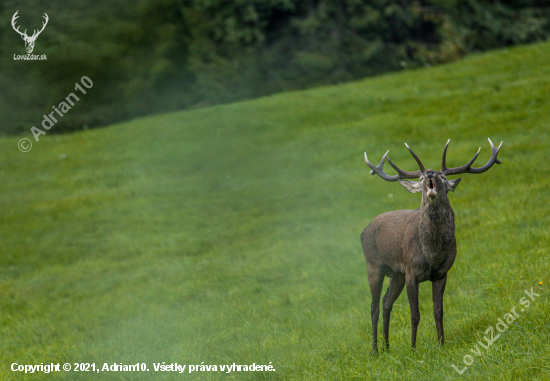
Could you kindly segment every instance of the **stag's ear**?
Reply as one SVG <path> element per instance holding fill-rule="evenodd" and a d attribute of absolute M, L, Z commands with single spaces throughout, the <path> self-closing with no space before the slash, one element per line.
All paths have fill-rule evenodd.
<path fill-rule="evenodd" d="M 447 180 L 447 184 L 448 186 L 447 191 L 452 191 L 453 193 L 461 180 L 461 178 L 457 178 L 459 179 L 451 180 Z"/>
<path fill-rule="evenodd" d="M 402 180 L 400 179 L 398 180 L 401 185 L 410 192 L 413 193 L 420 192 L 421 190 L 420 182 L 418 181 L 412 181 Z"/>

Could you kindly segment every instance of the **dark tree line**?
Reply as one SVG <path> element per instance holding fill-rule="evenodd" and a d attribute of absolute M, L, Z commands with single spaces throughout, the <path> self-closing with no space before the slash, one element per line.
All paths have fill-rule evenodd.
<path fill-rule="evenodd" d="M 400 69 L 441 63 L 458 59 L 467 53 L 546 39 L 550 33 L 550 1 L 520 0 L 430 0 L 416 1 L 394 0 L 144 0 L 131 2 L 122 0 L 26 1 L 6 0 L 0 3 L 0 113 L 0 132 L 9 133 L 27 131 L 31 126 L 40 124 L 43 115 L 68 95 L 82 76 L 90 77 L 95 85 L 86 95 L 52 130 L 58 132 L 92 127 L 142 115 L 245 99 L 282 91 L 340 82 Z M 49 24 L 36 41 L 35 54 L 47 54 L 47 61 L 14 61 L 13 54 L 25 54 L 23 40 L 11 27 L 10 22 L 15 10 L 19 10 L 21 29 L 39 29 L 44 11 L 50 16 Z"/>

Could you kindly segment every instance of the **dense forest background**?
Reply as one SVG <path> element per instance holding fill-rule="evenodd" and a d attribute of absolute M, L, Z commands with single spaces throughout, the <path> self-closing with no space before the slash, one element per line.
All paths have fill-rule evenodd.
<path fill-rule="evenodd" d="M 442 63 L 458 59 L 467 53 L 546 39 L 550 33 L 550 1 L 520 0 L 426 0 L 420 1 L 376 0 L 143 0 L 130 2 L 122 0 L 25 1 L 5 0 L 0 3 L 0 133 L 19 133 L 41 123 L 43 114 L 48 112 L 68 95 L 83 75 L 93 79 L 94 86 L 77 105 L 64 116 L 51 132 L 60 132 L 97 126 L 142 115 L 203 106 L 251 98 L 277 92 L 340 82 L 401 69 Z M 20 30 L 40 29 L 44 12 L 49 15 L 49 23 L 37 40 L 33 54 L 47 54 L 47 61 L 14 61 L 14 54 L 25 54 L 24 41 L 11 27 L 11 18 L 18 9 Z"/>

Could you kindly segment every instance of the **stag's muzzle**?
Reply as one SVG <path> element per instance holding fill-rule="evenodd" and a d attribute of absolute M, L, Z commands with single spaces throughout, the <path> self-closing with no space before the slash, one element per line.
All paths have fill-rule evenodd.
<path fill-rule="evenodd" d="M 428 183 L 428 187 L 427 196 L 433 198 L 434 198 L 438 195 L 437 194 L 435 187 L 435 181 L 433 177 L 428 179 L 427 178 Z"/>

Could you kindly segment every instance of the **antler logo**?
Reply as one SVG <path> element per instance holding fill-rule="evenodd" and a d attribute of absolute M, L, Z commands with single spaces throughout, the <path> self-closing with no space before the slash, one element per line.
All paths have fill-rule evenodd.
<path fill-rule="evenodd" d="M 18 15 L 18 11 L 16 11 L 11 20 L 11 24 L 14 30 L 19 33 L 25 42 L 25 48 L 28 54 L 32 53 L 37 38 L 47 25 L 49 18 L 45 12 L 44 15 L 45 20 L 43 23 L 42 27 L 39 31 L 35 29 L 32 36 L 28 36 L 26 33 L 27 29 L 25 32 L 20 32 L 18 27 L 16 27 L 16 20 L 19 16 Z"/>

